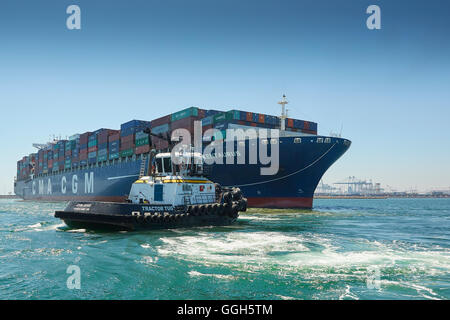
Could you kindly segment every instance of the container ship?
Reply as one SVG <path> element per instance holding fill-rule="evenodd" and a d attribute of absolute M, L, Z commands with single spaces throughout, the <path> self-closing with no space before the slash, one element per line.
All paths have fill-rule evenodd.
<path fill-rule="evenodd" d="M 195 123 L 201 121 L 202 132 L 212 129 L 216 129 L 210 139 L 215 144 L 222 144 L 223 152 L 215 152 L 214 157 L 224 159 L 204 167 L 209 178 L 223 186 L 235 186 L 240 188 L 247 199 L 249 207 L 284 208 L 312 208 L 314 192 L 322 176 L 331 165 L 346 152 L 352 142 L 340 137 L 318 135 L 316 122 L 287 118 L 285 110 L 286 100 L 284 96 L 280 103 L 282 111 L 280 116 L 269 115 L 232 109 L 228 111 L 209 110 L 193 107 L 150 121 L 134 120 L 121 124 L 120 130 L 102 128 L 95 131 L 76 134 L 64 140 L 56 140 L 44 145 L 34 145 L 39 150 L 17 161 L 17 175 L 14 182 L 14 193 L 25 200 L 58 201 L 83 200 L 120 202 L 126 200 L 131 184 L 157 164 L 148 162 L 151 151 L 164 152 L 169 151 L 171 134 L 178 129 L 185 129 L 194 135 Z M 260 172 L 266 165 L 249 161 L 248 150 L 257 142 L 265 144 L 269 151 L 274 149 L 276 143 L 279 151 L 278 168 L 274 174 L 264 175 Z M 232 129 L 246 131 L 252 128 L 258 136 L 248 136 L 232 142 L 233 150 L 229 150 L 227 143 L 227 134 Z M 257 133 L 264 129 L 275 130 L 278 138 L 262 137 Z M 239 150 L 247 150 L 244 163 L 238 163 Z M 202 137 L 203 149 L 207 145 Z"/>

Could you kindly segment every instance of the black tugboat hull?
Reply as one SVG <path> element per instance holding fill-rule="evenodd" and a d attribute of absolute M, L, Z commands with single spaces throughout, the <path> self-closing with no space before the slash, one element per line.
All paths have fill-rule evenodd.
<path fill-rule="evenodd" d="M 98 230 L 104 229 L 123 230 L 141 230 L 164 229 L 204 226 L 221 226 L 233 224 L 237 219 L 239 211 L 244 211 L 242 200 L 225 204 L 212 204 L 186 207 L 182 208 L 174 208 L 169 205 L 155 205 L 103 202 L 70 202 L 64 211 L 56 211 L 54 216 L 64 221 L 69 227 Z"/>

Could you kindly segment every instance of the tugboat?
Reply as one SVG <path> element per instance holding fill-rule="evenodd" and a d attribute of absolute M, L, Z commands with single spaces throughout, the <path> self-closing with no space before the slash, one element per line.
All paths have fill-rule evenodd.
<path fill-rule="evenodd" d="M 64 210 L 55 212 L 55 217 L 64 221 L 69 227 L 93 229 L 107 229 L 111 228 L 125 230 L 160 229 L 201 226 L 219 226 L 232 224 L 237 220 L 239 213 L 247 210 L 247 202 L 239 188 L 223 188 L 205 177 L 203 171 L 203 156 L 190 150 L 186 152 L 180 151 L 173 154 L 178 158 L 177 164 L 172 164 L 172 153 L 160 153 L 155 155 L 151 152 L 146 165 L 150 171 L 150 175 L 143 175 L 133 183 L 126 203 L 84 201 L 70 202 Z M 141 172 L 146 170 L 142 168 Z"/>

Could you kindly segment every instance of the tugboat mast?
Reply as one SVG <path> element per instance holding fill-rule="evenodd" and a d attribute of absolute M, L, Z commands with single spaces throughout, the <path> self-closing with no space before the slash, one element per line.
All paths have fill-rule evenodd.
<path fill-rule="evenodd" d="M 280 130 L 283 131 L 285 131 L 285 119 L 287 118 L 285 105 L 289 103 L 288 102 L 286 99 L 286 97 L 284 93 L 282 99 L 282 100 L 277 103 L 282 106 L 282 110 L 280 118 L 281 120 Z"/>

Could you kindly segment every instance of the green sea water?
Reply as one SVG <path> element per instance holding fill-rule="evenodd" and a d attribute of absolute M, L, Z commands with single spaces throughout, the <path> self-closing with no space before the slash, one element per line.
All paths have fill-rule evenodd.
<path fill-rule="evenodd" d="M 284 210 L 253 210 L 241 215 L 236 225 L 225 227 L 211 227 L 141 232 L 97 232 L 69 229 L 60 220 L 53 218 L 53 211 L 64 208 L 65 203 L 44 203 L 13 200 L 0 200 L 0 299 L 450 299 L 450 199 L 339 199 L 333 200 L 317 199 L 312 211 Z M 67 280 L 72 274 L 66 272 L 71 265 L 80 269 L 80 289 L 68 289 Z"/>

